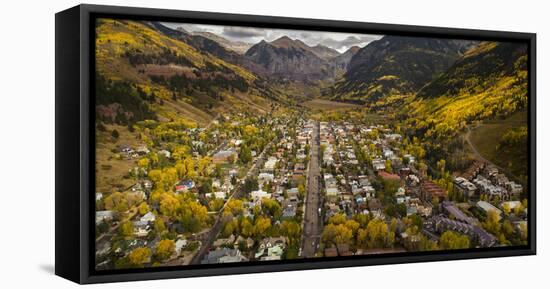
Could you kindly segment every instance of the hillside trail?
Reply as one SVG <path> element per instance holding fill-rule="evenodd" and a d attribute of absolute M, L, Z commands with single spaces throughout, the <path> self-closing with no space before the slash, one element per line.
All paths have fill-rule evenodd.
<path fill-rule="evenodd" d="M 508 177 L 519 183 L 522 183 L 515 175 L 508 170 L 496 164 L 484 157 L 482 155 L 477 149 L 471 140 L 471 132 L 479 127 L 482 124 L 477 124 L 475 127 L 471 128 L 467 125 L 467 131 L 464 137 L 474 155 L 474 157 L 480 161 L 484 162 L 491 165 L 495 167 L 501 172 L 505 173 Z"/>

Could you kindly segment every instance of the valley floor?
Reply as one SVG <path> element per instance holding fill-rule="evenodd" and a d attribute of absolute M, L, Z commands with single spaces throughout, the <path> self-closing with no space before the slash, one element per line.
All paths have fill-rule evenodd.
<path fill-rule="evenodd" d="M 359 107 L 351 104 L 314 100 L 304 105 L 318 111 L 306 112 L 272 111 L 269 118 L 244 112 L 224 113 L 204 127 L 182 126 L 176 123 L 158 124 L 146 130 L 138 128 L 142 135 L 140 140 L 129 141 L 126 135 L 105 148 L 103 161 L 133 163 L 135 167 L 120 178 L 133 184 L 127 188 L 118 188 L 97 193 L 96 222 L 97 226 L 96 259 L 98 269 L 281 260 L 287 259 L 358 255 L 413 251 L 447 250 L 525 244 L 527 233 L 526 201 L 521 202 L 522 186 L 509 180 L 510 175 L 480 156 L 467 173 L 450 179 L 459 172 L 446 172 L 447 179 L 430 176 L 422 164 L 426 161 L 414 153 L 419 150 L 388 123 L 385 116 L 367 116 L 358 118 L 346 110 Z M 479 143 L 478 128 L 465 136 L 476 152 Z M 342 111 L 334 114 L 319 114 L 318 110 L 329 112 Z M 109 149 L 118 157 L 107 157 Z M 105 169 L 97 171 L 99 176 L 106 174 Z"/>

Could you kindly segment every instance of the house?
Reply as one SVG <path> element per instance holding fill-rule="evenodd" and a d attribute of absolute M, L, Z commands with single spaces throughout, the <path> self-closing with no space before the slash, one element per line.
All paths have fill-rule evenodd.
<path fill-rule="evenodd" d="M 505 208 L 503 207 L 508 206 L 509 209 L 513 211 L 514 210 L 518 207 L 521 207 L 522 205 L 520 201 L 505 201 L 507 202 L 502 202 L 500 205 L 501 208 Z"/>
<path fill-rule="evenodd" d="M 481 193 L 485 194 L 492 198 L 493 197 L 498 197 L 502 198 L 503 196 L 504 198 L 507 193 L 506 189 L 500 186 L 496 185 L 495 185 L 488 179 L 480 175 L 478 175 L 472 182 L 479 188 L 480 192 Z"/>
<path fill-rule="evenodd" d="M 186 239 L 178 239 L 175 243 L 175 250 L 179 256 L 180 253 L 181 255 L 182 250 L 187 246 L 188 242 Z"/>
<path fill-rule="evenodd" d="M 298 196 L 299 192 L 298 188 L 294 187 L 292 188 L 287 190 L 286 192 L 288 199 L 292 201 L 296 201 L 298 200 Z"/>
<path fill-rule="evenodd" d="M 175 186 L 176 192 L 179 193 L 185 192 L 195 187 L 195 185 L 194 181 L 190 180 L 180 180 Z"/>
<path fill-rule="evenodd" d="M 489 203 L 485 201 L 478 201 L 475 206 L 482 210 L 486 215 L 487 213 L 488 215 L 489 211 L 493 211 L 497 213 L 498 215 L 498 220 L 500 221 L 502 213 L 502 211 L 496 207 Z"/>
<path fill-rule="evenodd" d="M 281 260 L 282 256 L 284 252 L 284 248 L 281 244 L 277 245 L 267 248 L 267 255 L 260 258 L 261 261 L 280 260 Z"/>
<path fill-rule="evenodd" d="M 372 160 L 372 164 L 373 170 L 377 171 L 381 171 L 385 170 L 385 161 L 382 159 L 377 158 L 377 159 Z"/>
<path fill-rule="evenodd" d="M 442 233 L 449 230 L 461 233 L 469 236 L 472 240 L 478 244 L 483 247 L 491 247 L 497 245 L 497 240 L 494 236 L 483 229 L 479 227 L 474 225 L 461 222 L 454 220 L 441 216 L 437 216 L 432 218 L 432 222 L 434 227 L 437 232 Z"/>
<path fill-rule="evenodd" d="M 207 198 L 224 199 L 226 198 L 227 194 L 225 191 L 215 191 L 217 192 L 210 193 L 206 193 L 205 196 Z"/>
<path fill-rule="evenodd" d="M 283 237 L 274 238 L 276 237 L 272 237 L 268 238 L 264 238 L 259 245 L 258 250 L 255 254 L 255 259 L 259 259 L 263 261 L 266 260 L 280 260 L 286 246 L 286 239 Z"/>
<path fill-rule="evenodd" d="M 405 177 L 405 178 L 411 174 L 411 169 L 407 167 L 404 167 L 399 169 L 399 174 L 401 177 Z"/>
<path fill-rule="evenodd" d="M 129 154 L 133 153 L 133 149 L 129 146 L 127 145 L 120 145 L 119 148 L 120 152 L 124 153 Z"/>
<path fill-rule="evenodd" d="M 237 154 L 235 150 L 231 149 L 232 150 L 222 150 L 216 153 L 212 156 L 212 162 L 215 164 L 231 163 L 235 161 L 237 157 Z"/>
<path fill-rule="evenodd" d="M 268 171 L 272 171 L 274 170 L 277 163 L 278 162 L 277 158 L 273 157 L 269 157 L 267 161 L 266 161 L 264 165 L 264 169 Z"/>
<path fill-rule="evenodd" d="M 271 173 L 260 173 L 258 176 L 258 180 L 261 182 L 273 182 L 274 178 L 274 175 Z"/>
<path fill-rule="evenodd" d="M 148 222 L 138 221 L 134 221 L 133 223 L 134 231 L 134 235 L 137 237 L 144 237 L 148 235 L 150 231 L 150 227 Z"/>
<path fill-rule="evenodd" d="M 271 196 L 271 194 L 269 194 L 265 191 L 261 190 L 255 190 L 257 191 L 252 191 L 250 194 L 251 197 L 254 201 L 255 202 L 261 201 L 262 198 L 270 198 Z"/>
<path fill-rule="evenodd" d="M 407 206 L 406 209 L 406 215 L 409 216 L 415 214 L 417 214 L 418 210 L 418 207 L 416 206 Z"/>
<path fill-rule="evenodd" d="M 466 179 L 462 177 L 456 177 L 453 182 L 453 187 L 455 191 L 467 197 L 473 197 L 477 189 L 477 187 L 472 183 Z"/>
<path fill-rule="evenodd" d="M 326 150 L 323 155 L 322 161 L 324 166 L 328 166 L 334 163 L 334 161 L 331 151 L 329 154 Z"/>
<path fill-rule="evenodd" d="M 407 185 L 412 186 L 417 186 L 420 182 L 420 180 L 417 175 L 411 174 L 407 176 L 405 180 L 406 180 Z"/>
<path fill-rule="evenodd" d="M 338 189 L 339 188 L 334 187 L 330 187 L 326 189 L 326 195 L 329 196 L 336 196 L 341 193 L 340 192 Z"/>
<path fill-rule="evenodd" d="M 217 250 L 211 251 L 205 256 L 203 260 L 201 260 L 201 264 L 209 264 L 228 263 L 243 262 L 247 262 L 249 259 L 241 255 L 241 251 L 237 249 L 223 248 L 218 248 Z"/>
<path fill-rule="evenodd" d="M 473 218 L 468 216 L 458 208 L 451 202 L 443 201 L 442 206 L 445 212 L 451 217 L 455 220 L 465 223 L 473 225 L 477 224 L 478 222 L 477 220 Z"/>
<path fill-rule="evenodd" d="M 415 157 L 409 154 L 407 154 L 403 155 L 404 160 L 405 159 L 408 159 L 409 160 L 407 164 L 406 162 L 406 165 L 413 164 L 415 161 Z"/>
<path fill-rule="evenodd" d="M 370 212 L 374 214 L 378 214 L 381 213 L 381 209 L 382 207 L 381 203 L 378 199 L 374 198 L 368 200 L 368 208 Z M 376 213 L 377 212 L 379 213 Z"/>
<path fill-rule="evenodd" d="M 146 213 L 144 216 L 143 215 L 140 219 L 141 222 L 154 222 L 156 218 L 154 214 L 151 212 Z"/>
<path fill-rule="evenodd" d="M 103 221 L 107 222 L 113 220 L 113 219 L 115 215 L 115 211 L 105 210 L 103 211 L 96 211 L 96 224 L 98 224 L 102 222 Z"/>
<path fill-rule="evenodd" d="M 326 214 L 325 214 L 327 219 L 339 213 L 340 212 L 340 208 L 337 204 L 333 203 L 330 203 L 327 205 L 328 207 Z"/>
<path fill-rule="evenodd" d="M 296 205 L 292 202 L 287 202 L 284 207 L 283 210 L 282 214 L 282 218 L 294 218 L 296 215 Z"/>
<path fill-rule="evenodd" d="M 222 184 L 220 179 L 214 179 L 212 182 L 212 188 L 217 189 L 221 188 Z"/>
<path fill-rule="evenodd" d="M 383 152 L 383 154 L 384 158 L 389 159 L 393 157 L 394 156 L 394 152 L 393 151 L 389 149 L 385 149 Z"/>
<path fill-rule="evenodd" d="M 96 192 L 95 198 L 96 200 L 96 202 L 101 200 L 103 197 L 103 193 L 99 192 Z"/>
<path fill-rule="evenodd" d="M 395 197 L 404 197 L 405 195 L 405 189 L 403 187 L 399 187 L 395 193 L 395 195 L 394 193 Z"/>
<path fill-rule="evenodd" d="M 392 134 L 386 134 L 385 137 L 387 140 L 394 141 L 401 141 L 402 137 L 400 134 L 394 133 Z"/>
<path fill-rule="evenodd" d="M 512 181 L 505 183 L 506 190 L 507 189 L 511 195 L 518 195 L 522 193 L 523 189 L 522 185 L 516 183 Z"/>
<path fill-rule="evenodd" d="M 137 154 L 141 156 L 149 154 L 150 150 L 144 145 L 139 146 L 136 150 Z"/>
<path fill-rule="evenodd" d="M 430 181 L 423 181 L 421 185 L 421 189 L 422 195 L 426 201 L 430 201 L 434 198 L 438 198 L 440 202 L 444 199 L 446 195 L 445 191 L 438 185 Z"/>
<path fill-rule="evenodd" d="M 144 180 L 143 179 L 142 184 L 143 188 L 147 190 L 151 190 L 153 185 L 151 180 L 146 180 L 148 179 Z"/>
<path fill-rule="evenodd" d="M 215 240 L 212 244 L 215 247 L 229 246 L 234 244 L 236 237 L 232 234 L 227 238 L 220 238 Z"/>
<path fill-rule="evenodd" d="M 378 171 L 377 173 L 383 180 L 390 181 L 400 181 L 400 176 L 398 175 L 389 173 L 385 171 Z"/>
<path fill-rule="evenodd" d="M 170 151 L 166 150 L 162 149 L 164 150 L 160 150 L 159 149 L 158 154 L 164 156 L 166 158 L 170 158 L 171 156 L 171 155 Z"/>
<path fill-rule="evenodd" d="M 324 179 L 326 188 L 327 187 L 335 187 L 337 186 L 337 182 L 335 178 L 334 178 L 332 174 L 324 174 Z"/>
<path fill-rule="evenodd" d="M 226 193 L 225 191 L 217 191 L 213 193 L 215 198 L 218 199 L 225 199 L 227 194 Z"/>
<path fill-rule="evenodd" d="M 235 241 L 234 244 L 234 248 L 238 248 L 242 243 L 246 249 L 249 249 L 253 247 L 255 242 L 254 241 L 253 239 L 249 237 L 245 239 L 245 238 L 239 235 Z"/>

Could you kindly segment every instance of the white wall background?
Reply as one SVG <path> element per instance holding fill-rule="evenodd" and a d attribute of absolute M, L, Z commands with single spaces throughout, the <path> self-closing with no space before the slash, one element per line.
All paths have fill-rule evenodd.
<path fill-rule="evenodd" d="M 166 288 L 283 288 L 287 287 L 326 288 L 356 287 L 387 288 L 411 287 L 436 288 L 509 288 L 545 287 L 549 280 L 550 250 L 548 245 L 549 221 L 548 196 L 550 185 L 548 179 L 550 159 L 549 108 L 549 76 L 550 23 L 544 1 L 482 1 L 478 0 L 442 1 L 391 1 L 387 0 L 369 1 L 334 0 L 325 2 L 289 0 L 252 1 L 236 0 L 169 1 L 89 1 L 90 3 L 236 13 L 421 25 L 532 32 L 538 33 L 538 130 L 538 256 L 350 268 L 156 281 L 101 285 L 107 288 L 148 288 L 152 286 Z M 36 1 L 9 0 L 1 2 L 0 31 L 0 221 L 0 288 L 63 288 L 76 287 L 73 283 L 53 275 L 54 257 L 54 13 L 76 5 L 78 1 Z"/>

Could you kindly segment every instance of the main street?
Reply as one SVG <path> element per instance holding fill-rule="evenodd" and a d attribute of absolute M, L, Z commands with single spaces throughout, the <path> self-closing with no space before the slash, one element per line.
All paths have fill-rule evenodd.
<path fill-rule="evenodd" d="M 320 210 L 320 187 L 319 148 L 319 123 L 316 122 L 311 136 L 310 147 L 310 159 L 307 182 L 307 192 L 304 216 L 303 238 L 302 251 L 302 256 L 306 258 L 314 257 L 320 240 L 321 223 Z"/>

